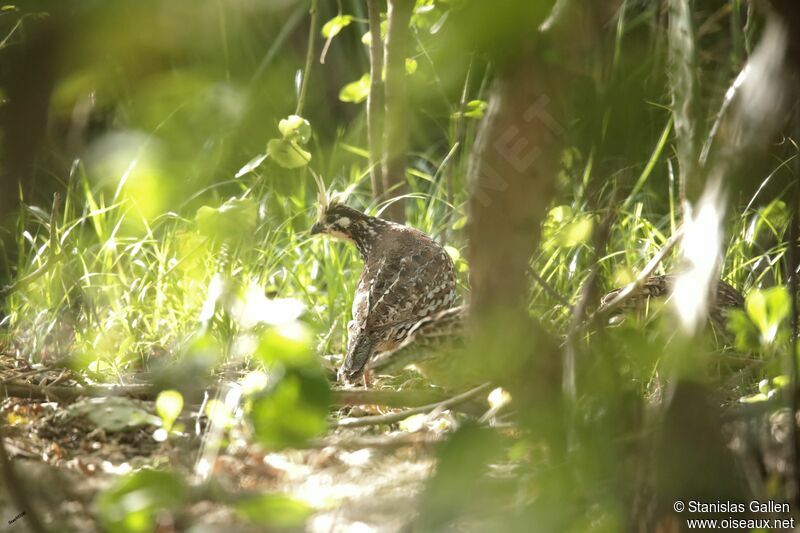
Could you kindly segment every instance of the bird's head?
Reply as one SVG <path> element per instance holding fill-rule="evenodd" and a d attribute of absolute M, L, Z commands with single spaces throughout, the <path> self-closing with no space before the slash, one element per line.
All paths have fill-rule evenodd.
<path fill-rule="evenodd" d="M 309 232 L 313 235 L 322 234 L 352 240 L 353 223 L 365 217 L 362 213 L 345 205 L 346 194 L 337 193 L 327 190 L 321 177 L 311 170 L 318 188 L 316 220 Z"/>
<path fill-rule="evenodd" d="M 318 234 L 325 234 L 344 239 L 354 240 L 353 232 L 356 231 L 356 226 L 361 225 L 367 217 L 366 215 L 337 201 L 332 201 L 318 211 L 317 219 L 310 231 L 311 235 Z"/>
<path fill-rule="evenodd" d="M 387 227 L 388 223 L 378 218 L 373 217 L 345 205 L 344 200 L 348 194 L 332 193 L 326 190 L 321 178 L 312 171 L 319 189 L 316 220 L 309 232 L 313 235 L 318 234 L 324 234 L 354 242 L 363 260 L 369 255 L 376 237 Z"/>

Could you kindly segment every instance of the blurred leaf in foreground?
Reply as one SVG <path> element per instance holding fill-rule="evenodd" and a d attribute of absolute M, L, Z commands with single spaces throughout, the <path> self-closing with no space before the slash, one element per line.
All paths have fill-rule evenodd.
<path fill-rule="evenodd" d="M 324 434 L 328 427 L 327 418 L 330 401 L 330 393 L 326 377 L 319 371 L 315 372 L 304 369 L 287 369 L 276 384 L 253 398 L 248 412 L 258 441 L 271 448 L 302 445 L 309 439 Z"/>
<path fill-rule="evenodd" d="M 202 206 L 196 211 L 195 219 L 199 232 L 205 236 L 217 240 L 224 241 L 233 239 L 237 240 L 246 235 L 252 236 L 257 224 L 258 210 L 255 201 L 249 198 L 242 199 L 231 198 L 218 208 L 213 208 L 209 206 Z"/>
<path fill-rule="evenodd" d="M 183 397 L 180 392 L 173 390 L 166 390 L 159 393 L 155 403 L 156 411 L 161 418 L 165 430 L 170 431 L 175 421 L 182 411 L 184 403 Z"/>
<path fill-rule="evenodd" d="M 281 494 L 274 494 L 266 493 L 246 498 L 237 502 L 233 506 L 239 515 L 253 523 L 266 527 L 281 528 L 298 528 L 302 526 L 307 518 L 313 513 L 313 509 L 303 502 Z"/>
<path fill-rule="evenodd" d="M 344 102 L 359 104 L 366 100 L 369 94 L 370 80 L 370 74 L 364 74 L 361 78 L 344 86 L 339 93 L 339 99 Z"/>
<path fill-rule="evenodd" d="M 791 306 L 789 295 L 784 287 L 774 287 L 764 290 L 754 289 L 746 296 L 745 307 L 748 315 L 759 329 L 762 343 L 766 345 L 773 343 L 776 339 L 781 322 L 788 316 Z"/>
<path fill-rule="evenodd" d="M 282 119 L 279 123 L 279 130 L 285 139 L 291 141 L 296 141 L 302 144 L 306 143 L 310 140 L 312 131 L 309 121 L 298 115 L 291 115 L 285 119 Z"/>
<path fill-rule="evenodd" d="M 350 15 L 338 15 L 326 22 L 323 26 L 321 31 L 324 38 L 332 38 L 339 34 L 343 28 L 351 24 L 354 18 Z"/>
<path fill-rule="evenodd" d="M 308 164 L 311 159 L 311 154 L 299 146 L 298 142 L 285 139 L 271 139 L 267 145 L 267 152 L 272 159 L 280 166 L 287 169 L 293 169 L 300 168 Z"/>
<path fill-rule="evenodd" d="M 99 494 L 96 500 L 98 514 L 106 530 L 112 533 L 148 533 L 155 530 L 157 514 L 165 510 L 174 511 L 183 503 L 186 489 L 181 477 L 170 472 L 145 469 L 119 479 L 107 490 Z"/>
<path fill-rule="evenodd" d="M 248 412 L 257 439 L 264 445 L 275 448 L 303 444 L 306 440 L 323 434 L 327 429 L 327 418 L 330 401 L 329 383 L 313 351 L 313 337 L 308 329 L 298 322 L 272 327 L 263 332 L 255 355 L 265 365 L 269 379 L 268 387 L 250 397 Z"/>
<path fill-rule="evenodd" d="M 420 515 L 417 524 L 421 530 L 432 531 L 447 529 L 447 524 L 465 513 L 481 513 L 481 504 L 487 505 L 481 499 L 483 493 L 476 485 L 486 470 L 489 461 L 500 452 L 500 438 L 494 431 L 471 424 L 466 424 L 459 429 L 440 448 L 438 454 L 438 466 L 435 474 L 430 480 L 421 499 Z"/>

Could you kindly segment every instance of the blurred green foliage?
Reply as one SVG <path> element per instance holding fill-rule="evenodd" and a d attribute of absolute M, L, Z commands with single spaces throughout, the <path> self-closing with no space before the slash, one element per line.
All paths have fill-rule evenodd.
<path fill-rule="evenodd" d="M 16 27 L 0 50 L 9 56 L 34 43 L 52 47 L 53 80 L 48 106 L 48 137 L 33 173 L 21 186 L 22 203 L 10 247 L 4 248 L 4 276 L 13 282 L 3 305 L 2 339 L 32 361 L 68 365 L 96 380 L 115 381 L 130 373 L 155 369 L 161 388 L 179 391 L 205 384 L 222 363 L 233 361 L 260 372 L 245 392 L 245 414 L 255 440 L 270 449 L 301 445 L 329 429 L 330 385 L 317 354 L 342 352 L 360 263 L 351 246 L 308 237 L 317 191 L 308 166 L 322 175 L 327 186 L 350 192 L 349 204 L 379 214 L 386 204 L 371 197 L 363 104 L 369 94 L 366 11 L 362 1 L 319 2 L 323 44 L 314 51 L 311 78 L 305 68 L 308 2 L 296 0 L 82 0 L 28 0 L 2 15 Z M 674 232 L 681 217 L 674 156 L 675 134 L 668 96 L 663 14 L 658 3 L 628 1 L 602 43 L 573 64 L 546 43 L 565 35 L 542 38 L 547 68 L 575 78 L 575 94 L 565 95 L 565 146 L 558 175 L 559 197 L 549 213 L 531 268 L 548 285 L 531 284 L 529 312 L 556 339 L 570 332 L 571 310 L 591 272 L 597 272 L 601 290 L 628 283 Z M 425 490 L 418 520 L 423 530 L 436 530 L 466 517 L 507 530 L 616 531 L 627 529 L 628 505 L 634 498 L 630 436 L 640 432 L 647 404 L 663 396 L 661 372 L 679 367 L 703 382 L 727 377 L 732 347 L 722 351 L 715 367 L 706 338 L 689 345 L 668 345 L 676 326 L 655 304 L 648 314 L 589 338 L 581 372 L 582 394 L 568 409 L 548 404 L 546 413 L 526 412 L 519 418 L 543 416 L 544 431 L 500 435 L 495 430 L 466 424 L 440 449 L 437 473 Z M 463 258 L 467 167 L 478 123 L 488 109 L 489 88 L 497 71 L 514 66 L 522 43 L 546 17 L 554 2 L 525 0 L 486 2 L 418 0 L 412 20 L 414 45 L 405 67 L 412 100 L 407 209 L 409 223 L 444 242 L 455 261 L 464 294 L 469 267 Z M 789 220 L 787 189 L 797 151 L 786 143 L 771 148 L 769 168 L 752 184 L 733 189 L 722 277 L 748 293 L 746 309 L 731 316 L 736 348 L 760 365 L 731 397 L 760 402 L 787 385 L 780 358 L 789 352 L 784 238 Z M 703 25 L 701 67 L 706 77 L 702 101 L 717 103 L 759 33 L 760 18 L 742 24 L 743 3 L 718 0 L 694 13 Z M 108 531 L 151 531 L 160 509 L 175 511 L 187 501 L 184 480 L 167 472 L 142 470 L 120 480 L 97 500 L 97 511 Z M 480 341 L 452 375 L 456 382 L 526 371 L 505 321 L 495 329 L 503 334 Z M 263 526 L 296 527 L 310 514 L 306 505 L 269 493 L 233 504 L 240 514 Z M 573 425 L 568 453 L 542 438 L 566 420 Z M 615 217 L 606 246 L 599 250 L 592 237 L 611 207 Z M 167 430 L 175 422 L 178 395 L 158 410 Z M 207 410 L 228 428 L 231 413 L 217 400 Z M 300 115 L 296 108 L 303 79 L 310 79 L 308 102 Z M 670 254 L 655 273 L 671 272 L 678 260 Z M 3 136 L 19 135 L 28 125 L 21 122 Z M 512 474 L 492 477 L 500 463 Z"/>
<path fill-rule="evenodd" d="M 96 503 L 98 513 L 105 529 L 113 533 L 144 533 L 154 531 L 157 513 L 163 509 L 175 511 L 183 504 L 186 496 L 186 487 L 183 479 L 177 474 L 155 470 L 145 469 L 118 480 L 113 487 L 101 494 Z"/>

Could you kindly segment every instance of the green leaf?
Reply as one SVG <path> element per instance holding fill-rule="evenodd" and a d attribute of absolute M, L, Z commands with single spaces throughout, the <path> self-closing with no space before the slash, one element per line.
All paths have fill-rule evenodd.
<path fill-rule="evenodd" d="M 177 509 L 183 502 L 185 497 L 185 486 L 180 476 L 168 472 L 145 469 L 116 480 L 110 488 L 98 495 L 96 502 L 98 513 L 105 530 L 111 533 L 147 533 L 154 531 L 156 516 L 160 511 Z"/>
<path fill-rule="evenodd" d="M 203 206 L 196 211 L 195 222 L 201 234 L 207 237 L 224 240 L 241 238 L 246 235 L 252 235 L 256 229 L 258 214 L 258 209 L 254 200 L 247 198 L 243 199 L 231 198 L 218 208 L 213 208 L 209 206 Z"/>
<path fill-rule="evenodd" d="M 283 138 L 289 141 L 296 141 L 301 144 L 305 144 L 310 140 L 311 134 L 311 127 L 309 121 L 298 115 L 291 115 L 285 119 L 282 119 L 279 123 L 279 130 L 283 136 Z"/>
<path fill-rule="evenodd" d="M 779 389 L 788 386 L 791 382 L 789 376 L 785 375 L 779 375 L 772 379 L 772 383 L 774 387 Z"/>
<path fill-rule="evenodd" d="M 276 362 L 289 365 L 305 365 L 315 361 L 312 346 L 313 337 L 306 326 L 299 322 L 293 322 L 269 328 L 261 334 L 260 339 L 255 355 L 268 367 Z"/>
<path fill-rule="evenodd" d="M 780 237 L 781 230 L 788 222 L 790 215 L 789 209 L 785 202 L 777 198 L 757 211 L 748 227 L 745 237 L 746 242 L 753 245 L 759 237 L 765 237 L 769 238 Z"/>
<path fill-rule="evenodd" d="M 411 58 L 406 58 L 405 63 L 406 74 L 411 75 L 413 74 L 417 71 L 418 65 L 417 61 L 415 59 Z"/>
<path fill-rule="evenodd" d="M 326 38 L 332 38 L 339 34 L 343 28 L 351 24 L 354 18 L 350 15 L 337 15 L 325 23 L 322 28 L 322 35 Z"/>
<path fill-rule="evenodd" d="M 80 401 L 68 407 L 64 415 L 69 418 L 76 416 L 84 416 L 96 426 L 108 432 L 117 432 L 148 425 L 157 426 L 161 425 L 161 420 L 146 410 L 136 401 L 122 397 L 110 397 L 106 398 L 92 398 Z"/>
<path fill-rule="evenodd" d="M 749 404 L 753 403 L 757 403 L 765 401 L 769 399 L 768 395 L 760 392 L 753 395 L 747 396 L 740 398 L 740 402 Z"/>
<path fill-rule="evenodd" d="M 368 97 L 370 89 L 370 74 L 364 74 L 359 80 L 349 83 L 342 88 L 339 94 L 339 99 L 344 102 L 354 103 L 357 104 L 363 102 Z"/>
<path fill-rule="evenodd" d="M 473 100 L 468 102 L 466 106 L 466 110 L 464 112 L 464 116 L 467 117 L 479 119 L 483 117 L 487 106 L 487 102 L 480 100 Z"/>
<path fill-rule="evenodd" d="M 287 368 L 279 382 L 269 390 L 254 397 L 251 402 L 248 414 L 258 441 L 269 448 L 278 448 L 303 445 L 307 440 L 323 434 L 328 430 L 327 416 L 330 402 L 330 393 L 327 379 L 319 369 L 303 368 Z"/>
<path fill-rule="evenodd" d="M 431 28 L 442 15 L 442 12 L 436 6 L 432 0 L 418 0 L 414 9 L 411 20 L 411 25 L 419 30 L 424 31 L 430 30 Z"/>
<path fill-rule="evenodd" d="M 572 247 L 584 242 L 592 235 L 593 221 L 592 216 L 581 216 L 571 222 L 563 227 L 558 239 L 558 243 L 562 246 L 567 247 Z"/>
<path fill-rule="evenodd" d="M 265 152 L 264 154 L 260 154 L 254 157 L 249 161 L 245 165 L 239 169 L 235 175 L 237 179 L 253 171 L 260 166 L 263 162 L 268 156 Z"/>
<path fill-rule="evenodd" d="M 296 141 L 292 141 L 285 139 L 271 139 L 267 145 L 267 152 L 272 159 L 280 166 L 287 169 L 294 169 L 306 166 L 311 161 L 311 154 L 299 146 Z"/>
<path fill-rule="evenodd" d="M 748 315 L 762 332 L 768 328 L 768 323 L 766 305 L 766 298 L 764 294 L 761 290 L 755 289 L 747 296 L 745 306 Z"/>
<path fill-rule="evenodd" d="M 565 205 L 561 205 L 552 208 L 548 213 L 545 223 L 557 224 L 562 223 L 568 220 L 573 217 L 573 212 L 570 206 Z"/>
<path fill-rule="evenodd" d="M 224 401 L 216 399 L 210 399 L 206 405 L 205 410 L 205 414 L 214 425 L 223 428 L 229 428 L 235 420 L 230 408 L 226 405 Z"/>
<path fill-rule="evenodd" d="M 737 349 L 743 352 L 757 351 L 760 347 L 760 334 L 756 326 L 745 311 L 738 309 L 731 309 L 728 313 L 727 329 L 735 335 L 735 345 Z"/>
<path fill-rule="evenodd" d="M 380 31 L 381 39 L 385 40 L 386 35 L 388 28 L 388 20 L 383 20 L 380 24 Z M 372 41 L 371 33 L 368 31 L 362 35 L 361 41 L 364 45 L 369 46 L 371 45 Z"/>
<path fill-rule="evenodd" d="M 243 518 L 251 522 L 267 528 L 300 528 L 313 512 L 312 508 L 305 503 L 282 494 L 265 493 L 247 498 L 236 502 L 233 506 L 237 513 Z"/>
<path fill-rule="evenodd" d="M 779 286 L 764 290 L 754 289 L 748 294 L 745 303 L 745 308 L 748 315 L 757 327 L 761 335 L 761 341 L 765 344 L 772 344 L 776 339 L 780 323 L 789 315 L 791 303 L 788 293 L 784 287 Z"/>
<path fill-rule="evenodd" d="M 160 391 L 155 403 L 156 411 L 161 418 L 164 427 L 169 433 L 174 423 L 182 411 L 184 403 L 184 399 L 180 392 L 173 390 Z"/>
<path fill-rule="evenodd" d="M 544 246 L 551 249 L 554 247 L 573 247 L 586 241 L 591 235 L 594 223 L 593 217 L 589 215 L 576 215 L 569 206 L 563 205 L 552 208 L 546 217 L 543 229 L 544 242 Z"/>
<path fill-rule="evenodd" d="M 484 116 L 487 104 L 484 100 L 473 100 L 467 103 L 463 111 L 458 111 L 452 114 L 451 118 L 456 118 L 465 117 L 479 119 Z"/>

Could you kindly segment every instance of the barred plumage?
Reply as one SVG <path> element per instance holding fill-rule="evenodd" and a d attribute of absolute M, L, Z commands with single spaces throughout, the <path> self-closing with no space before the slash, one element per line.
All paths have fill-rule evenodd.
<path fill-rule="evenodd" d="M 378 354 L 368 363 L 367 368 L 376 371 L 383 371 L 399 369 L 410 364 L 418 364 L 436 356 L 441 349 L 445 348 L 449 350 L 462 344 L 466 336 L 464 329 L 467 311 L 465 306 L 459 306 L 441 311 L 432 316 L 422 320 L 413 326 L 402 343 L 392 350 Z"/>

